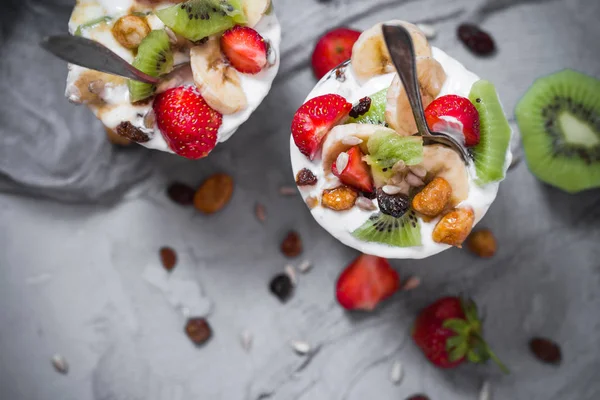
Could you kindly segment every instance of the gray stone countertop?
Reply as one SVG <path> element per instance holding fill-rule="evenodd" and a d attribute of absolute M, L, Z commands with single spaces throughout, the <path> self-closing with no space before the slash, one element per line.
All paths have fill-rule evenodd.
<path fill-rule="evenodd" d="M 192 162 L 144 149 L 118 150 L 103 142 L 93 152 L 110 175 L 111 162 L 136 157 L 145 169 L 144 178 L 117 201 L 65 203 L 43 198 L 48 192 L 60 197 L 63 183 L 24 191 L 5 184 L 0 200 L 0 400 L 313 400 L 404 399 L 414 393 L 425 393 L 433 400 L 477 400 L 482 382 L 490 381 L 494 400 L 594 400 L 600 398 L 600 203 L 598 190 L 571 196 L 538 183 L 522 162 L 511 170 L 482 225 L 491 228 L 499 240 L 499 252 L 492 260 L 482 260 L 456 248 L 422 261 L 393 261 L 402 277 L 419 276 L 423 283 L 414 291 L 398 293 L 373 314 L 346 314 L 335 302 L 334 286 L 338 273 L 357 253 L 334 240 L 314 222 L 299 196 L 280 196 L 279 187 L 293 184 L 288 151 L 289 125 L 294 112 L 315 83 L 308 61 L 315 40 L 325 29 L 343 24 L 362 29 L 391 18 L 432 23 L 439 33 L 433 43 L 464 63 L 468 68 L 496 84 L 510 118 L 516 102 L 536 77 L 568 67 L 599 77 L 600 2 L 596 0 L 528 1 L 420 0 L 416 1 L 274 0 L 283 27 L 282 68 L 269 97 L 236 135 L 206 160 Z M 489 342 L 513 373 L 505 377 L 493 366 L 464 366 L 452 371 L 437 370 L 426 361 L 410 340 L 409 329 L 417 311 L 441 295 L 460 293 L 472 295 L 486 314 L 484 328 Z M 164 194 L 166 184 L 176 179 L 194 185 L 218 170 L 233 174 L 236 184 L 232 201 L 222 213 L 208 217 L 171 203 Z M 314 263 L 313 271 L 301 276 L 293 298 L 284 306 L 266 290 L 270 278 L 288 263 L 277 247 L 289 229 L 296 229 L 303 237 L 305 252 L 294 264 L 306 258 Z M 83 107 L 70 106 L 62 97 L 63 64 L 42 55 L 59 81 L 46 88 L 63 127 L 86 121 L 89 135 L 103 136 L 102 128 Z M 458 41 L 454 32 L 458 23 L 473 18 L 495 37 L 500 51 L 493 58 L 475 58 Z M 560 368 L 541 364 L 530 355 L 526 342 L 535 334 L 550 337 L 560 343 L 565 357 Z M 214 330 L 214 337 L 202 348 L 194 347 L 183 332 L 186 312 L 207 316 Z M 158 248 L 171 245 L 179 255 L 179 264 L 169 279 L 161 275 Z M 288 342 L 293 339 L 309 342 L 315 350 L 310 357 L 294 354 Z M 71 366 L 67 376 L 56 373 L 49 361 L 55 353 L 63 355 Z M 404 365 L 404 378 L 398 386 L 389 382 L 389 370 L 396 359 Z M 238 338 L 245 329 L 253 335 L 253 346 L 247 353 Z M 267 222 L 258 222 L 253 211 L 257 201 L 266 206 Z M 25 0 L 26 13 L 33 15 L 45 6 Z M 64 22 L 71 6 L 61 4 Z"/>

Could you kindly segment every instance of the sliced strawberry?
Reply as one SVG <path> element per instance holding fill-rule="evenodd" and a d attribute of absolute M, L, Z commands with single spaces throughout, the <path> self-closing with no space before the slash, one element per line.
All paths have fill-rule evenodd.
<path fill-rule="evenodd" d="M 312 65 L 314 73 L 317 79 L 321 79 L 325 74 L 345 61 L 351 58 L 352 50 L 354 44 L 360 36 L 361 32 L 346 28 L 338 28 L 328 32 L 319 39 L 312 55 Z"/>
<path fill-rule="evenodd" d="M 158 126 L 169 147 L 177 154 L 186 158 L 195 159 L 205 157 L 216 146 L 218 130 L 222 123 L 222 115 L 208 106 L 204 99 L 194 86 L 181 86 L 166 91 L 156 96 L 153 106 Z"/>
<path fill-rule="evenodd" d="M 336 125 L 346 118 L 352 108 L 352 104 L 346 101 L 345 97 L 335 94 L 327 94 L 312 99 L 308 101 L 300 107 L 293 118 L 291 130 L 294 141 L 301 153 L 313 160 L 319 152 L 322 142 L 329 131 Z"/>
<path fill-rule="evenodd" d="M 430 129 L 435 130 L 443 131 L 448 128 L 452 130 L 461 130 L 464 136 L 466 146 L 471 147 L 478 144 L 480 140 L 480 120 L 478 111 L 469 99 L 455 95 L 445 95 L 434 100 L 426 109 L 425 114 Z M 440 117 L 453 117 L 461 124 L 457 124 Z"/>
<path fill-rule="evenodd" d="M 359 146 L 354 146 L 347 151 L 348 159 L 348 163 L 341 173 L 338 169 L 335 160 L 332 166 L 332 173 L 336 176 L 345 184 L 363 192 L 372 193 L 374 189 L 373 179 L 371 175 L 370 168 L 367 163 L 363 159 L 363 154 Z"/>
<path fill-rule="evenodd" d="M 363 254 L 354 260 L 340 275 L 337 282 L 336 293 L 337 299 L 341 306 L 349 310 L 355 310 L 357 309 L 370 311 L 374 309 L 379 302 L 391 296 L 398 290 L 400 282 L 399 275 L 390 265 L 386 259 L 374 256 Z"/>
<path fill-rule="evenodd" d="M 267 64 L 267 44 L 261 35 L 252 28 L 238 25 L 225 32 L 221 37 L 221 49 L 233 67 L 242 73 L 255 74 L 259 73 Z"/>

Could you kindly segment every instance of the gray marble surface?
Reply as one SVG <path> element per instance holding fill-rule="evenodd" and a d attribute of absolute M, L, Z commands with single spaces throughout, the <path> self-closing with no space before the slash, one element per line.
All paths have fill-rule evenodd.
<path fill-rule="evenodd" d="M 282 70 L 270 95 L 246 125 L 207 159 L 193 162 L 139 148 L 126 150 L 113 149 L 104 141 L 101 127 L 86 110 L 62 100 L 64 65 L 34 48 L 41 34 L 63 30 L 71 7 L 69 1 L 27 1 L 9 1 L 3 15 L 0 73 L 2 137 L 0 148 L 0 189 L 0 400 L 292 400 L 402 399 L 421 391 L 434 400 L 476 400 L 483 381 L 490 381 L 494 400 L 594 400 L 600 398 L 600 200 L 598 191 L 571 196 L 539 184 L 522 163 L 512 169 L 483 225 L 494 230 L 500 245 L 496 258 L 484 262 L 461 250 L 451 250 L 426 260 L 392 262 L 402 276 L 419 275 L 423 283 L 416 291 L 399 293 L 372 315 L 345 314 L 335 302 L 334 285 L 338 273 L 356 254 L 327 235 L 313 220 L 300 198 L 279 196 L 279 186 L 293 184 L 288 157 L 289 123 L 294 112 L 315 83 L 307 62 L 315 39 L 327 28 L 343 24 L 363 29 L 390 17 L 434 24 L 439 34 L 434 42 L 481 76 L 494 81 L 509 112 L 534 78 L 568 66 L 599 77 L 600 2 L 596 0 L 531 1 L 417 0 L 335 1 L 274 0 L 283 26 Z M 469 293 L 485 311 L 485 328 L 488 340 L 513 373 L 503 377 L 494 366 L 465 366 L 452 371 L 438 371 L 426 362 L 409 339 L 410 324 L 418 310 L 442 294 Z M 224 212 L 207 218 L 170 202 L 163 193 L 167 182 L 177 179 L 194 185 L 216 170 L 232 173 L 236 181 L 234 197 Z M 304 258 L 314 261 L 314 270 L 301 276 L 294 298 L 284 306 L 267 292 L 267 281 L 287 263 L 277 248 L 288 229 L 298 229 L 304 240 Z M 466 51 L 454 36 L 456 23 L 469 18 L 480 22 L 496 39 L 500 50 L 494 58 L 478 59 Z M 529 355 L 526 342 L 533 335 L 549 336 L 561 344 L 565 357 L 561 367 L 542 365 Z M 208 315 L 215 335 L 205 347 L 195 348 L 184 335 L 185 310 L 197 315 Z M 161 276 L 157 250 L 166 244 L 176 249 L 181 260 L 169 280 Z M 316 351 L 309 357 L 297 356 L 287 343 L 292 339 L 306 340 Z M 389 371 L 394 360 L 401 360 L 406 374 L 400 386 L 389 382 Z M 62 354 L 71 366 L 67 376 L 56 373 L 49 362 L 54 353 Z M 243 351 L 238 335 L 246 329 L 255 336 L 250 352 Z M 265 204 L 268 216 L 264 225 L 256 220 L 253 210 L 256 201 Z M 26 80 L 25 91 L 16 91 L 13 83 Z M 37 23 L 51 13 L 56 19 Z"/>

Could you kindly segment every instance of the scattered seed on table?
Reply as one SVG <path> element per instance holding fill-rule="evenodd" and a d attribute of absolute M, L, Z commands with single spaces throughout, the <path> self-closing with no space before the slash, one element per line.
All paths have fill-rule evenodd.
<path fill-rule="evenodd" d="M 413 276 L 413 277 L 408 278 L 402 287 L 402 290 L 408 291 L 417 288 L 421 283 L 421 279 L 418 277 Z"/>
<path fill-rule="evenodd" d="M 260 204 L 262 203 L 257 203 L 255 207 L 255 214 L 257 219 L 261 222 L 265 222 L 266 220 L 266 211 L 264 205 Z"/>
<path fill-rule="evenodd" d="M 298 190 L 294 187 L 290 186 L 281 186 L 279 189 L 279 191 L 280 195 L 285 196 L 294 196 L 298 194 Z"/>
<path fill-rule="evenodd" d="M 401 381 L 403 377 L 403 369 L 402 365 L 399 361 L 395 361 L 392 365 L 390 372 L 390 380 L 395 384 L 399 384 Z"/>
<path fill-rule="evenodd" d="M 312 263 L 308 260 L 301 261 L 303 262 L 299 264 L 298 269 L 301 273 L 305 273 L 309 272 L 312 268 L 313 267 Z"/>
<path fill-rule="evenodd" d="M 484 381 L 481 388 L 479 395 L 479 399 L 477 400 L 491 400 L 491 386 L 489 381 Z"/>
<path fill-rule="evenodd" d="M 285 272 L 289 277 L 293 286 L 297 286 L 297 278 L 294 266 L 290 264 L 289 264 L 285 266 L 284 270 Z"/>
<path fill-rule="evenodd" d="M 69 366 L 66 360 L 63 356 L 59 354 L 55 354 L 51 359 L 51 362 L 53 366 L 56 371 L 62 374 L 67 374 L 69 370 Z"/>
<path fill-rule="evenodd" d="M 251 349 L 253 342 L 253 336 L 251 332 L 247 330 L 245 330 L 241 332 L 240 337 L 240 342 L 242 347 L 245 351 L 249 351 Z"/>
<path fill-rule="evenodd" d="M 305 355 L 309 353 L 311 349 L 311 347 L 307 342 L 295 340 L 289 341 L 291 346 L 297 354 L 301 355 Z"/>
<path fill-rule="evenodd" d="M 416 26 L 425 34 L 426 38 L 431 39 L 435 38 L 437 34 L 437 32 L 433 25 L 426 24 L 417 24 Z"/>

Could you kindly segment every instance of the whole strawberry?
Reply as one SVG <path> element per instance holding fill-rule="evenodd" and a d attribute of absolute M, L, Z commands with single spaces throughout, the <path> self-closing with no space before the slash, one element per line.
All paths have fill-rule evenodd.
<path fill-rule="evenodd" d="M 324 76 L 331 70 L 350 58 L 352 54 L 352 49 L 354 44 L 360 36 L 361 32 L 351 29 L 342 27 L 329 31 L 320 38 L 316 46 L 312 55 L 312 65 L 315 76 L 320 79 Z"/>
<path fill-rule="evenodd" d="M 443 297 L 421 311 L 413 325 L 412 336 L 414 341 L 429 361 L 439 368 L 453 368 L 466 361 L 477 363 L 482 363 L 492 359 L 499 365 L 503 372 L 508 373 L 508 370 L 493 352 L 482 337 L 482 328 L 475 302 L 469 299 L 465 300 L 457 297 Z"/>
<path fill-rule="evenodd" d="M 216 146 L 218 130 L 222 123 L 222 115 L 208 105 L 195 87 L 191 86 L 181 86 L 166 91 L 156 96 L 153 105 L 158 127 L 170 148 L 178 155 L 191 159 L 196 159 L 204 157 Z"/>

